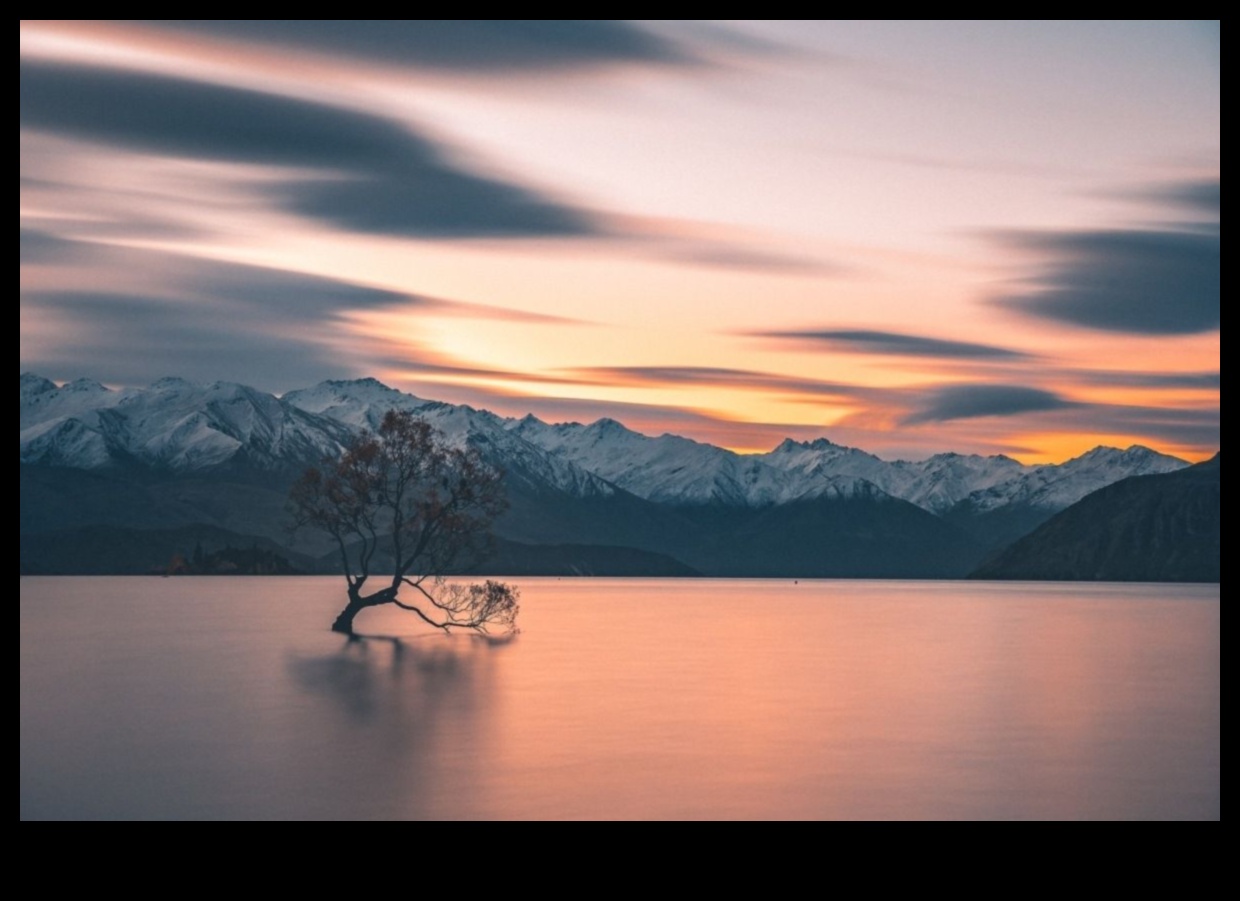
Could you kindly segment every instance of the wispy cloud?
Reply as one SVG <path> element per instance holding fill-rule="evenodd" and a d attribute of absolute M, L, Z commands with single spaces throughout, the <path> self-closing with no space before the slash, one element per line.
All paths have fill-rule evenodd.
<path fill-rule="evenodd" d="M 1043 258 L 1036 272 L 1023 280 L 1023 286 L 995 299 L 994 303 L 1032 317 L 1109 332 L 1157 335 L 1180 335 L 1207 332 L 1220 327 L 1221 235 L 1216 231 L 1103 230 L 1097 231 L 1031 232 L 1002 235 L 1004 242 Z"/>
<path fill-rule="evenodd" d="M 599 230 L 591 214 L 526 187 L 469 170 L 449 160 L 443 149 L 399 123 L 364 113 L 280 96 L 169 77 L 82 66 L 64 66 L 22 60 L 20 64 L 20 122 L 26 127 L 129 149 L 199 159 L 261 164 L 285 170 L 283 177 L 259 191 L 284 209 L 352 231 L 427 238 L 563 236 L 593 234 Z"/>
<path fill-rule="evenodd" d="M 1034 412 L 1065 409 L 1075 404 L 1049 391 L 1027 387 L 1007 385 L 975 384 L 971 385 L 951 385 L 935 389 L 927 393 L 914 411 L 903 418 L 903 424 L 908 425 L 985 417 L 1002 417 Z"/>
<path fill-rule="evenodd" d="M 1153 444 L 1164 444 L 1177 447 L 1218 448 L 1221 440 L 1221 422 L 1218 407 L 1203 409 L 1162 407 L 1143 405 L 1105 404 L 1082 404 L 1053 418 L 1053 423 L 1060 430 L 1084 435 L 1099 434 L 1131 435 Z"/>
<path fill-rule="evenodd" d="M 446 316 L 520 323 L 576 325 L 578 320 L 395 291 L 280 269 L 63 238 L 48 232 L 25 228 L 19 230 L 22 262 L 50 267 L 61 283 L 23 289 L 22 364 L 63 377 L 89 376 L 126 384 L 148 382 L 151 370 L 209 381 L 239 373 L 261 387 L 286 389 L 328 378 L 366 374 L 369 366 L 396 365 L 441 374 L 492 378 L 517 376 L 485 367 L 471 367 L 418 347 L 418 362 L 411 362 L 407 352 L 389 361 L 385 347 L 352 335 L 351 315 L 363 311 L 396 310 L 416 324 L 417 316 Z M 75 324 L 58 337 L 51 352 L 42 340 L 29 341 L 41 317 Z M 566 378 L 521 375 L 523 381 L 570 382 Z M 110 285 L 101 291 L 77 286 L 93 283 Z"/>
<path fill-rule="evenodd" d="M 759 371 L 721 367 L 665 366 L 623 366 L 619 367 L 588 367 L 565 370 L 566 374 L 580 379 L 587 384 L 646 387 L 717 386 L 743 390 L 756 390 L 774 394 L 803 395 L 816 398 L 828 397 L 844 399 L 873 395 L 875 390 L 858 385 L 797 377 Z"/>
<path fill-rule="evenodd" d="M 754 337 L 759 337 L 795 341 L 820 346 L 827 346 L 835 350 L 847 352 L 935 358 L 981 360 L 1007 360 L 1028 359 L 1032 355 L 998 346 L 875 330 L 839 329 L 808 329 L 802 329 L 749 333 Z"/>
<path fill-rule="evenodd" d="M 660 236 L 653 239 L 638 234 L 639 245 L 645 244 L 648 252 L 653 256 L 688 265 L 772 274 L 819 276 L 837 276 L 849 271 L 847 267 L 818 257 L 778 251 L 752 244 L 745 243 L 743 239 L 713 238 L 679 238 Z"/>
<path fill-rule="evenodd" d="M 1063 371 L 1062 375 L 1075 381 L 1093 385 L 1173 390 L 1178 389 L 1189 389 L 1216 390 L 1221 388 L 1221 371 L 1216 371 L 1175 373 L 1174 372 L 1093 370 L 1072 369 Z"/>
<path fill-rule="evenodd" d="M 408 306 L 417 312 L 452 317 L 493 320 L 529 324 L 562 325 L 591 325 L 590 321 L 572 317 L 540 313 L 507 307 L 420 295 L 409 295 Z"/>
<path fill-rule="evenodd" d="M 1202 178 L 1198 179 L 1162 182 L 1132 186 L 1108 192 L 1104 195 L 1144 203 L 1153 202 L 1180 209 L 1217 220 L 1221 213 L 1221 178 Z"/>
<path fill-rule="evenodd" d="M 45 231 L 21 226 L 19 230 L 19 262 L 35 264 L 49 262 L 63 262 L 76 248 L 77 242 L 67 241 Z"/>
<path fill-rule="evenodd" d="M 839 274 L 843 267 L 822 259 L 785 250 L 718 226 L 628 215 L 584 207 L 523 184 L 470 168 L 450 149 L 417 132 L 414 126 L 366 113 L 274 94 L 149 73 L 23 60 L 20 64 L 20 117 L 25 141 L 32 133 L 70 139 L 53 148 L 60 158 L 76 147 L 101 146 L 201 163 L 245 164 L 264 174 L 247 180 L 235 178 L 223 195 L 250 209 L 255 199 L 328 226 L 358 233 L 435 240 L 472 239 L 590 238 L 614 251 L 635 250 L 641 256 L 690 266 L 800 275 Z M 26 171 L 27 189 L 54 205 L 110 209 L 117 218 L 98 218 L 89 226 L 93 236 L 192 238 L 192 203 L 180 211 L 180 220 L 169 219 L 169 204 L 186 198 L 35 178 Z M 37 171 L 41 153 L 23 149 L 23 167 Z M 160 207 L 161 217 L 145 211 L 148 206 Z"/>
<path fill-rule="evenodd" d="M 198 37 L 207 36 L 245 44 L 313 52 L 343 59 L 453 72 L 480 72 L 501 75 L 594 68 L 622 64 L 687 65 L 698 61 L 686 46 L 634 24 L 612 20 L 381 20 L 331 21 L 287 20 L 171 20 L 145 23 L 164 30 Z"/>
<path fill-rule="evenodd" d="M 38 352 L 43 342 L 23 342 L 23 365 L 61 375 L 86 375 L 120 383 L 144 383 L 153 370 L 208 381 L 235 373 L 245 373 L 245 379 L 266 387 L 285 388 L 326 378 L 353 375 L 353 368 L 329 346 L 329 338 L 345 312 L 406 304 L 406 295 L 287 271 L 142 251 L 116 250 L 109 261 L 110 266 L 134 265 L 162 273 L 161 286 L 122 292 L 114 290 L 49 289 L 27 290 L 21 299 L 24 334 L 29 314 L 73 322 L 74 327 L 61 335 L 52 351 Z"/>

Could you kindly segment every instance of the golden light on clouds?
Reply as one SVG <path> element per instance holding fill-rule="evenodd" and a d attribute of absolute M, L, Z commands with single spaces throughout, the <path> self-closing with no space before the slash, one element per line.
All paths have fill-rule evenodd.
<path fill-rule="evenodd" d="M 455 397 L 515 415 L 530 410 L 627 411 L 632 421 L 745 450 L 767 449 L 785 433 L 826 435 L 880 453 L 1011 452 L 1028 460 L 1055 460 L 1101 443 L 1142 443 L 1197 459 L 1218 449 L 1220 68 L 1179 23 L 1075 26 L 1092 54 L 1072 57 L 1051 28 L 978 25 L 988 40 L 943 26 L 744 22 L 709 28 L 597 24 L 546 43 L 535 31 L 518 41 L 486 23 L 445 24 L 452 42 L 415 30 L 317 32 L 300 24 L 24 22 L 21 27 L 21 366 L 57 378 L 133 379 L 135 357 L 90 336 L 129 331 L 175 344 L 192 371 L 284 391 L 313 373 L 375 375 L 427 396 L 445 386 Z M 230 327 L 259 357 L 212 357 Z M 1139 50 L 1156 38 L 1167 58 L 1153 65 Z M 205 323 L 216 337 L 191 351 Z"/>

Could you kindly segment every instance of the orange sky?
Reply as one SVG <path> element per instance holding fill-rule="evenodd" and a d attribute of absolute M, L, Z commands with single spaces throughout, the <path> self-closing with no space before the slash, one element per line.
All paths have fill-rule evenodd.
<path fill-rule="evenodd" d="M 167 374 L 236 381 L 279 392 L 327 378 L 371 376 L 418 395 L 555 420 L 613 417 L 647 433 L 670 431 L 741 450 L 767 450 L 784 437 L 826 437 L 892 458 L 947 450 L 1008 453 L 1027 462 L 1063 459 L 1099 444 L 1141 444 L 1196 460 L 1219 449 L 1220 68 L 1218 23 L 371 23 L 21 23 L 21 367 L 58 380 L 87 376 L 113 384 L 145 384 Z"/>

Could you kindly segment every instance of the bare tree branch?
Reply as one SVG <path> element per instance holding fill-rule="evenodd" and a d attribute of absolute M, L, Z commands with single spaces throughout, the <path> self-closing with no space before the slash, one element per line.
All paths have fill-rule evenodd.
<path fill-rule="evenodd" d="M 353 618 L 364 608 L 392 603 L 439 629 L 465 628 L 487 633 L 493 628 L 515 633 L 519 593 L 515 587 L 489 580 L 481 585 L 445 585 L 442 577 L 489 542 L 491 522 L 505 509 L 501 473 L 486 463 L 476 449 L 451 447 L 439 432 L 407 411 L 388 411 L 376 433 L 363 432 L 349 444 L 339 458 L 307 469 L 290 490 L 289 501 L 294 527 L 312 527 L 328 533 L 336 542 L 346 580 L 349 601 L 332 628 L 352 635 Z M 393 571 L 389 586 L 367 595 L 361 594 L 374 566 L 387 559 L 379 551 L 389 556 Z M 418 606 L 398 599 L 401 586 L 411 587 L 444 616 L 440 622 Z"/>

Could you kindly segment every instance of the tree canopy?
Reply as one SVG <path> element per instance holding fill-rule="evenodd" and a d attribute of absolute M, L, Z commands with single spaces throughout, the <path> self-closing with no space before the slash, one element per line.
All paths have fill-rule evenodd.
<path fill-rule="evenodd" d="M 354 617 L 365 608 L 392 603 L 445 632 L 458 627 L 483 632 L 514 632 L 518 606 L 517 588 L 489 580 L 483 584 L 447 584 L 444 576 L 465 570 L 489 551 L 492 520 L 506 508 L 500 472 L 485 462 L 475 449 L 453 447 L 432 426 L 407 411 L 388 411 L 376 432 L 364 432 L 349 443 L 340 457 L 306 469 L 291 488 L 289 498 L 295 526 L 315 528 L 328 534 L 335 543 L 347 583 L 349 602 L 333 623 L 332 630 L 352 635 Z M 381 586 L 367 593 L 371 580 Z"/>

